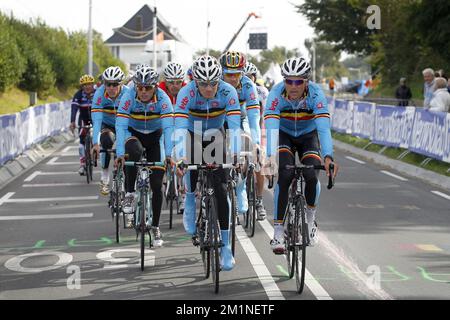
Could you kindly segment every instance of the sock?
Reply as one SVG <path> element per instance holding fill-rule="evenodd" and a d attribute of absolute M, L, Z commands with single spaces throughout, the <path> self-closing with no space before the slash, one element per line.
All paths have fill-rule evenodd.
<path fill-rule="evenodd" d="M 274 238 L 278 238 L 282 236 L 283 236 L 284 232 L 284 228 L 283 224 L 279 224 L 278 223 L 274 224 Z"/>
<path fill-rule="evenodd" d="M 315 220 L 316 212 L 316 208 L 312 208 L 308 207 L 306 209 L 307 221 L 308 225 L 312 225 Z"/>
<path fill-rule="evenodd" d="M 107 169 L 102 169 L 101 174 L 101 180 L 106 184 L 110 183 L 109 182 L 109 170 Z"/>

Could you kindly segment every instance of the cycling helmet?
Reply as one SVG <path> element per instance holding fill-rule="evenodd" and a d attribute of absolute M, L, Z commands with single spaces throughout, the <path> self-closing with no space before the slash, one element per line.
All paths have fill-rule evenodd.
<path fill-rule="evenodd" d="M 191 82 L 193 79 L 192 67 L 188 69 L 187 74 L 188 77 Z"/>
<path fill-rule="evenodd" d="M 164 70 L 164 77 L 166 80 L 169 79 L 184 79 L 185 75 L 185 73 L 181 65 L 177 63 L 173 62 L 170 62 L 166 67 Z"/>
<path fill-rule="evenodd" d="M 125 75 L 119 66 L 113 66 L 108 68 L 103 72 L 103 73 L 102 77 L 103 81 L 112 82 L 120 82 L 124 80 Z"/>
<path fill-rule="evenodd" d="M 245 55 L 239 52 L 235 51 L 227 51 L 227 52 L 223 54 L 220 58 L 220 63 L 223 69 L 224 74 L 225 73 L 238 73 L 242 72 L 245 66 L 246 62 L 246 60 Z"/>
<path fill-rule="evenodd" d="M 221 78 L 222 74 L 222 69 L 219 63 L 216 58 L 211 56 L 205 55 L 198 58 L 194 63 L 192 69 L 193 74 L 193 78 L 198 81 L 217 81 Z"/>
<path fill-rule="evenodd" d="M 307 79 L 310 77 L 311 73 L 311 68 L 308 62 L 303 58 L 290 58 L 284 62 L 281 68 L 281 72 L 283 77 L 285 78 L 290 76 L 295 77 L 302 77 Z"/>
<path fill-rule="evenodd" d="M 144 86 L 156 85 L 158 82 L 159 75 L 153 68 L 148 65 L 143 64 L 145 65 L 141 65 L 139 69 L 137 69 L 133 79 L 135 84 L 138 85 L 146 85 Z"/>
<path fill-rule="evenodd" d="M 95 80 L 91 75 L 86 74 L 82 76 L 79 81 L 80 85 L 93 84 L 94 84 Z"/>
<path fill-rule="evenodd" d="M 249 75 L 256 76 L 258 72 L 258 70 L 256 66 L 252 63 L 251 62 L 247 62 L 244 68 L 244 73 L 245 75 Z"/>

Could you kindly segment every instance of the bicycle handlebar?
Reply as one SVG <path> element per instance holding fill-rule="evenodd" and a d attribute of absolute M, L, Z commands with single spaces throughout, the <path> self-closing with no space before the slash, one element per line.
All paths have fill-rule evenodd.
<path fill-rule="evenodd" d="M 140 166 L 144 167 L 151 166 L 157 166 L 164 167 L 165 165 L 165 163 L 161 162 L 157 162 L 139 161 L 126 161 L 125 164 L 125 166 Z"/>
<path fill-rule="evenodd" d="M 193 165 L 181 164 L 177 167 L 190 171 L 200 170 L 204 170 L 225 169 L 229 169 L 234 168 L 234 165 L 232 164 L 201 164 Z"/>

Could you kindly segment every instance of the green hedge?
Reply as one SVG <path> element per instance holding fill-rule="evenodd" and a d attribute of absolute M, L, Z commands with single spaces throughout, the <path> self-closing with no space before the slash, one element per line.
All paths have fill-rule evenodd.
<path fill-rule="evenodd" d="M 38 92 L 40 97 L 45 97 L 57 87 L 63 90 L 77 85 L 80 77 L 84 72 L 84 67 L 87 63 L 87 38 L 85 33 L 81 32 L 67 33 L 60 28 L 51 28 L 39 19 L 26 23 L 11 16 L 7 16 L 0 13 L 0 71 L 0 94 L 10 87 L 16 86 L 24 90 Z M 118 65 L 124 69 L 124 64 L 113 56 L 104 44 L 100 34 L 94 31 L 94 61 L 102 70 L 112 65 Z"/>

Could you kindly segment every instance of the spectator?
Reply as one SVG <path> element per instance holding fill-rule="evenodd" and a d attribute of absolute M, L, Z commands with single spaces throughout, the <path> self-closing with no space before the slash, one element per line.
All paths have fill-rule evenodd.
<path fill-rule="evenodd" d="M 448 79 L 448 91 L 450 94 L 450 79 Z"/>
<path fill-rule="evenodd" d="M 334 96 L 335 82 L 333 78 L 330 78 L 329 82 L 328 84 L 331 96 Z"/>
<path fill-rule="evenodd" d="M 440 77 L 435 79 L 435 91 L 434 91 L 432 100 L 430 102 L 430 111 L 441 112 L 448 112 L 450 109 L 450 94 L 448 91 L 447 86 L 447 82 L 445 78 Z"/>
<path fill-rule="evenodd" d="M 430 102 L 433 96 L 434 84 L 434 73 L 433 69 L 429 68 L 426 68 L 428 69 L 423 70 L 423 75 L 425 83 L 424 84 L 424 108 L 429 110 L 430 106 Z"/>
<path fill-rule="evenodd" d="M 409 101 L 412 97 L 412 94 L 410 89 L 406 84 L 406 78 L 401 78 L 400 81 L 400 85 L 396 90 L 396 91 L 395 95 L 398 100 L 398 106 L 407 106 L 409 105 Z"/>

